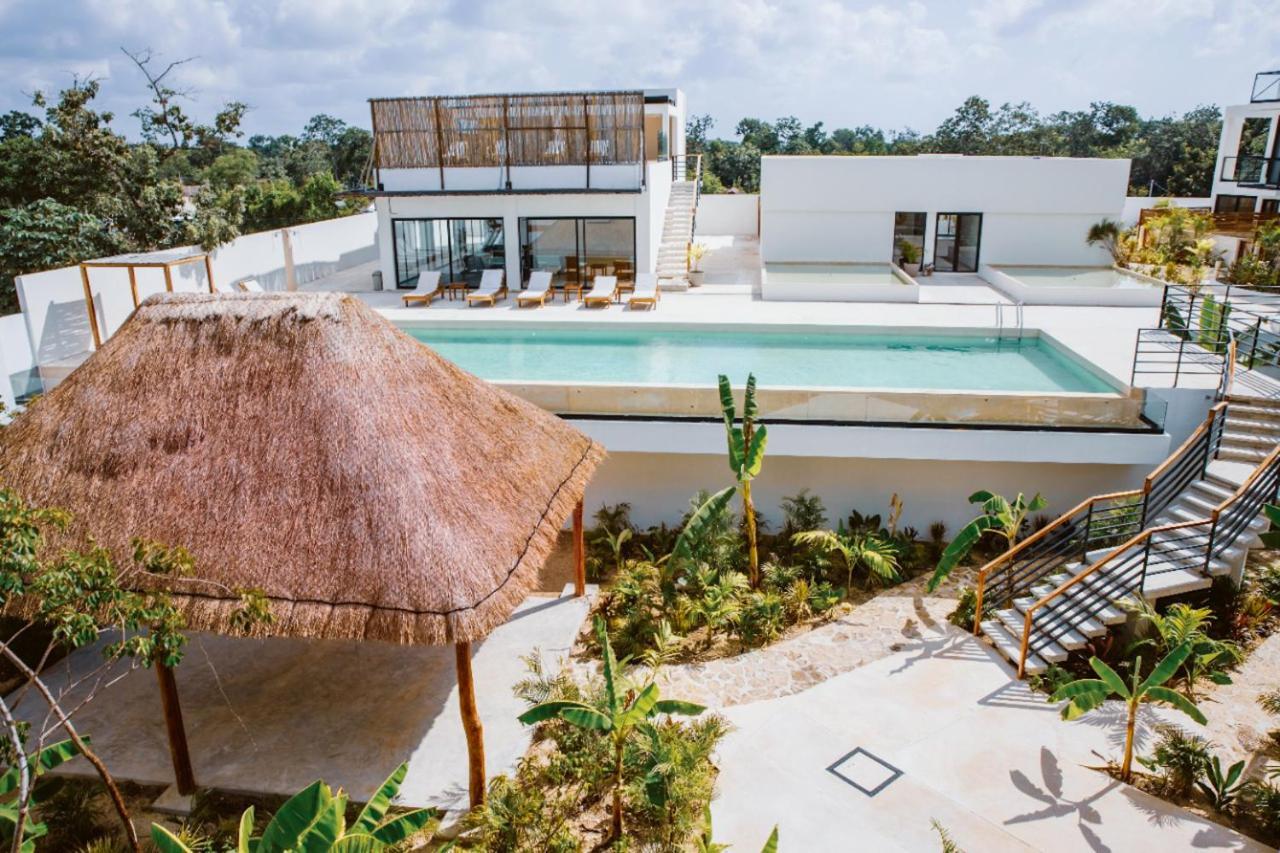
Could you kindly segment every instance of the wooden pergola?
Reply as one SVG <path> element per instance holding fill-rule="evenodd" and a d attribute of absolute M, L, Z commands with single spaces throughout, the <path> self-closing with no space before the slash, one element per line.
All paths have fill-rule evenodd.
<path fill-rule="evenodd" d="M 173 292 L 173 268 L 202 262 L 206 272 L 208 292 L 215 293 L 213 272 L 210 255 L 205 252 L 182 250 L 176 250 L 171 252 L 157 252 L 117 256 L 105 259 L 82 262 L 79 266 L 94 349 L 101 347 L 102 342 L 96 308 L 93 299 L 90 278 L 90 269 L 127 269 L 133 307 L 137 309 L 140 305 L 137 283 L 137 269 L 163 269 L 166 292 Z"/>

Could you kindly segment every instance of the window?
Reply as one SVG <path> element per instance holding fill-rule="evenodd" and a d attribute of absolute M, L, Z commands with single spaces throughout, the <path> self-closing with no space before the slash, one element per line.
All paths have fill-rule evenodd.
<path fill-rule="evenodd" d="M 1261 212 L 1266 213 L 1275 213 L 1280 212 L 1280 199 L 1263 199 L 1261 206 Z"/>
<path fill-rule="evenodd" d="M 982 213 L 938 213 L 936 222 L 934 266 L 938 272 L 975 272 L 978 268 Z"/>
<path fill-rule="evenodd" d="M 1249 156 L 1265 156 L 1266 152 L 1265 148 L 1270 129 L 1271 119 L 1263 117 L 1252 117 L 1244 119 L 1241 129 L 1241 133 L 1237 149 L 1237 155 L 1242 157 Z"/>
<path fill-rule="evenodd" d="M 1240 195 L 1220 194 L 1215 198 L 1214 207 L 1214 213 L 1241 212 L 1254 212 L 1257 197 L 1249 195 Z"/>
<path fill-rule="evenodd" d="M 484 269 L 503 269 L 505 264 L 505 247 L 502 218 L 485 219 L 393 219 L 393 238 L 397 288 L 415 288 L 421 271 L 439 270 L 443 282 L 464 281 L 471 287 L 477 286 Z"/>
<path fill-rule="evenodd" d="M 520 223 L 521 267 L 522 287 L 533 270 L 553 271 L 553 286 L 588 284 L 594 275 L 616 275 L 622 280 L 633 280 L 635 268 L 635 218 L 521 218 Z"/>
<path fill-rule="evenodd" d="M 893 263 L 904 263 L 902 244 L 907 242 L 917 249 L 915 263 L 919 263 L 923 253 L 927 214 L 923 212 L 916 213 L 906 212 L 895 213 L 894 232 L 890 258 Z"/>

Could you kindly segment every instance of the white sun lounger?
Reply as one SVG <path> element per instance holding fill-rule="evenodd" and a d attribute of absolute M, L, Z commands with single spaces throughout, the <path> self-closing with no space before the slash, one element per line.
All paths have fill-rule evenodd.
<path fill-rule="evenodd" d="M 425 303 L 428 307 L 434 298 L 440 296 L 442 292 L 440 288 L 441 270 L 429 270 L 420 273 L 417 286 L 413 291 L 402 296 L 405 307 L 415 303 Z"/>
<path fill-rule="evenodd" d="M 254 279 L 250 278 L 242 281 L 237 284 L 239 291 L 251 293 L 261 293 L 265 292 L 261 285 Z"/>
<path fill-rule="evenodd" d="M 517 306 L 535 305 L 542 306 L 553 294 L 551 287 L 552 273 L 548 271 L 535 271 L 530 274 L 528 286 L 525 290 L 517 295 Z"/>
<path fill-rule="evenodd" d="M 655 273 L 639 273 L 636 277 L 634 290 L 628 300 L 628 307 L 635 310 L 638 306 L 655 307 L 659 298 L 658 281 Z"/>
<path fill-rule="evenodd" d="M 601 305 L 606 306 L 615 300 L 617 293 L 617 277 L 610 275 L 598 275 L 594 277 L 592 289 L 582 297 L 582 301 L 586 306 Z"/>
<path fill-rule="evenodd" d="M 490 269 L 483 272 L 479 288 L 473 293 L 468 294 L 466 298 L 468 306 L 480 304 L 496 305 L 497 301 L 506 297 L 507 293 L 503 269 Z"/>

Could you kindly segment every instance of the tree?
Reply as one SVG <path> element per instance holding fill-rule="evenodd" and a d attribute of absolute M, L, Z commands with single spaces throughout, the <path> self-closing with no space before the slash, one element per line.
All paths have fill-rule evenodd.
<path fill-rule="evenodd" d="M 690 116 L 687 120 L 685 132 L 687 152 L 691 154 L 701 154 L 705 152 L 708 140 L 708 135 L 714 124 L 714 120 L 710 114 Z"/>
<path fill-rule="evenodd" d="M 206 171 L 205 180 L 215 190 L 223 191 L 245 186 L 253 182 L 258 177 L 258 156 L 251 150 L 238 148 L 221 155 L 214 160 Z"/>
<path fill-rule="evenodd" d="M 742 503 L 748 542 L 749 576 L 752 588 L 759 588 L 760 578 L 755 509 L 750 484 L 759 473 L 762 466 L 768 436 L 767 427 L 755 423 L 758 410 L 755 398 L 755 377 L 749 373 L 745 389 L 741 425 L 737 425 L 734 399 L 728 378 L 724 374 L 718 377 L 720 399 L 727 440 L 729 465 L 735 476 Z"/>
<path fill-rule="evenodd" d="M 926 587 L 931 593 L 968 554 L 986 532 L 993 531 L 1004 537 L 1009 548 L 1014 547 L 1027 516 L 1047 506 L 1047 501 L 1038 493 L 1028 502 L 1020 492 L 1012 502 L 1001 496 L 984 490 L 976 492 L 969 497 L 969 503 L 981 504 L 981 514 L 966 525 L 944 551 Z M 975 614 L 975 620 L 981 621 L 983 614 Z"/>
<path fill-rule="evenodd" d="M 1141 656 L 1136 659 L 1129 685 L 1110 667 L 1097 657 L 1091 658 L 1090 665 L 1100 678 L 1076 680 L 1062 686 L 1052 696 L 1053 701 L 1067 701 L 1061 712 L 1063 720 L 1073 720 L 1101 706 L 1107 698 L 1114 696 L 1125 703 L 1127 715 L 1121 778 L 1126 784 L 1132 780 L 1133 745 L 1138 709 L 1144 703 L 1162 703 L 1172 706 L 1202 725 L 1207 723 L 1205 716 L 1190 700 L 1173 690 L 1162 685 L 1174 675 L 1192 652 L 1190 644 L 1184 644 L 1172 650 L 1144 680 L 1141 676 Z"/>
<path fill-rule="evenodd" d="M 190 91 L 174 88 L 167 82 L 171 74 L 195 58 L 190 57 L 170 62 L 158 71 L 157 58 L 151 49 L 134 52 L 120 48 L 143 75 L 152 94 L 152 104 L 138 109 L 132 114 L 140 120 L 143 137 L 167 157 L 182 151 L 198 152 L 192 159 L 193 165 L 204 166 L 211 162 L 227 148 L 231 140 L 242 135 L 239 126 L 248 107 L 242 102 L 228 102 L 215 116 L 211 125 L 197 123 L 187 115 L 178 102 L 190 96 Z"/>
<path fill-rule="evenodd" d="M 660 714 L 699 715 L 706 709 L 702 706 L 679 700 L 662 700 L 657 684 L 651 681 L 638 690 L 628 689 L 611 647 L 603 618 L 597 615 L 594 620 L 594 629 L 602 650 L 605 693 L 605 707 L 598 708 L 584 702 L 565 700 L 548 701 L 535 705 L 517 718 L 523 725 L 531 725 L 557 719 L 609 738 L 613 747 L 611 841 L 623 838 L 624 749 L 629 739 L 638 734 L 648 736 L 652 718 Z"/>

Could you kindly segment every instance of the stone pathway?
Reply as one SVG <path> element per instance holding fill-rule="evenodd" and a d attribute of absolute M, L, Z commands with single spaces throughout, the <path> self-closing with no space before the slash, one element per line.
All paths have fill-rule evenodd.
<path fill-rule="evenodd" d="M 828 624 L 767 647 L 736 656 L 707 662 L 664 667 L 660 674 L 663 694 L 719 708 L 791 695 L 896 652 L 903 652 L 915 658 L 929 657 L 945 644 L 948 635 L 946 617 L 955 608 L 958 586 L 971 583 L 971 572 L 959 571 L 932 595 L 923 594 L 928 574 L 885 591 Z"/>

